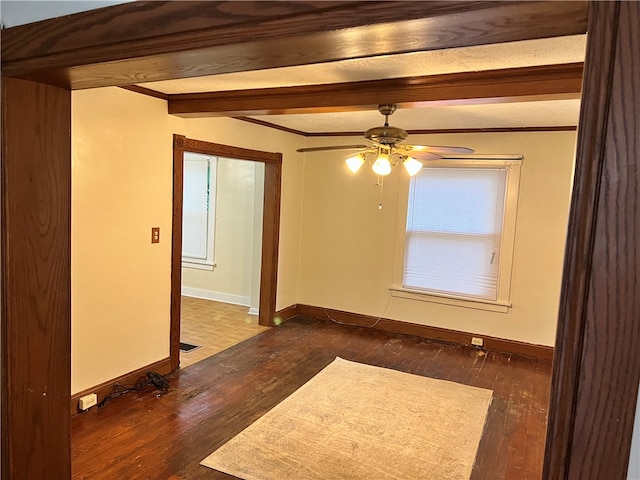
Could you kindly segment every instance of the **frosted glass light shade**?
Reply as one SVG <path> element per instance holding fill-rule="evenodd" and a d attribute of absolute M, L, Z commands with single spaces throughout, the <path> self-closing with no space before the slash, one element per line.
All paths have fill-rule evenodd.
<path fill-rule="evenodd" d="M 376 174 L 381 176 L 385 176 L 391 173 L 391 164 L 388 155 L 383 153 L 379 155 L 376 161 L 372 164 L 372 169 Z"/>
<path fill-rule="evenodd" d="M 416 174 L 422 169 L 423 165 L 421 162 L 409 156 L 410 157 L 407 157 L 403 163 L 403 165 L 407 171 L 410 176 L 414 176 Z"/>
<path fill-rule="evenodd" d="M 356 155 L 346 159 L 345 161 L 349 169 L 355 174 L 365 162 L 361 155 Z"/>

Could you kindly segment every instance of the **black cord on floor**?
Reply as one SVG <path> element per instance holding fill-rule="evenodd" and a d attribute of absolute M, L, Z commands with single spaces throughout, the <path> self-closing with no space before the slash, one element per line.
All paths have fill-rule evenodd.
<path fill-rule="evenodd" d="M 146 377 L 142 379 L 132 386 L 121 385 L 116 383 L 113 387 L 111 392 L 96 406 L 99 408 L 103 408 L 108 401 L 133 391 L 139 391 L 152 384 L 163 393 L 167 391 L 169 387 L 169 382 L 166 377 L 158 373 L 152 371 L 146 372 Z"/>
<path fill-rule="evenodd" d="M 385 307 L 381 315 L 377 318 L 373 324 L 369 325 L 364 325 L 357 323 L 342 322 L 331 317 L 327 309 L 323 308 L 324 311 L 327 318 L 328 319 L 337 324 L 351 326 L 363 327 L 368 328 L 372 328 L 376 327 L 383 318 L 387 311 L 389 307 L 392 296 L 390 293 L 389 297 Z"/>

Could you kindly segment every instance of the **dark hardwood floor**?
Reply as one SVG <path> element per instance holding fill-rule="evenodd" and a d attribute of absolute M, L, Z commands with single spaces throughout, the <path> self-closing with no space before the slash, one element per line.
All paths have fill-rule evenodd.
<path fill-rule="evenodd" d="M 101 410 L 93 409 L 72 419 L 73 479 L 227 479 L 232 477 L 199 465 L 200 461 L 297 389 L 338 356 L 350 360 L 491 389 L 494 395 L 473 473 L 473 479 L 541 479 L 549 394 L 551 363 L 509 354 L 485 353 L 474 349 L 432 342 L 424 339 L 363 328 L 338 325 L 330 322 L 295 319 L 173 374 L 169 392 L 159 396 L 154 388 L 113 399 Z"/>

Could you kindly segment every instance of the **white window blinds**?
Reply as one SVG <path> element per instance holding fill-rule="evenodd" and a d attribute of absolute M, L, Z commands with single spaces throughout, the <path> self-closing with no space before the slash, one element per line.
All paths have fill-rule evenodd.
<path fill-rule="evenodd" d="M 407 219 L 403 283 L 404 288 L 424 290 L 429 292 L 489 300 L 497 300 L 500 252 L 505 202 L 507 168 L 425 168 L 411 180 Z"/>
<path fill-rule="evenodd" d="M 213 264 L 213 239 L 215 220 L 215 176 L 216 158 L 204 155 L 185 152 L 184 157 L 183 180 L 183 220 L 182 253 L 183 261 L 199 263 Z"/>

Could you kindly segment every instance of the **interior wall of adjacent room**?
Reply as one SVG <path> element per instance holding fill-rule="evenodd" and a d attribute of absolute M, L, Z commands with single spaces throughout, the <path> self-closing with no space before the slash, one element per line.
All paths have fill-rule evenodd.
<path fill-rule="evenodd" d="M 418 144 L 459 145 L 471 147 L 479 154 L 524 154 L 520 185 L 510 299 L 513 306 L 506 314 L 394 297 L 390 299 L 397 228 L 404 228 L 405 218 L 397 218 L 398 202 L 406 202 L 406 198 L 399 198 L 400 183 L 409 181 L 404 169 L 398 168 L 384 179 L 383 209 L 379 211 L 380 189 L 375 187 L 376 177 L 366 166 L 355 176 L 345 168 L 343 151 L 306 154 L 305 168 L 299 303 L 313 305 L 386 318 L 544 345 L 554 345 L 555 339 L 561 280 L 574 163 L 576 132 L 530 132 L 526 133 L 484 133 L 411 136 L 410 140 Z M 309 138 L 306 146 L 328 144 L 353 143 L 353 138 Z"/>
<path fill-rule="evenodd" d="M 214 186 L 215 204 L 214 259 L 215 265 L 214 270 L 207 270 L 187 267 L 182 269 L 182 286 L 184 294 L 249 306 L 252 304 L 252 296 L 254 272 L 260 270 L 260 256 L 254 256 L 254 249 L 261 251 L 261 231 L 262 210 L 258 204 L 262 202 L 264 191 L 264 163 L 218 157 L 216 182 Z M 259 219 L 254 218 L 259 214 Z"/>
<path fill-rule="evenodd" d="M 277 309 L 296 303 L 302 196 L 303 158 L 295 150 L 303 144 L 303 137 L 231 119 L 183 119 L 167 115 L 165 101 L 113 87 L 74 92 L 72 98 L 72 394 L 165 358 L 169 356 L 171 226 L 172 218 L 172 135 L 178 133 L 193 138 L 241 147 L 283 153 L 282 201 L 278 274 Z M 150 244 L 150 227 L 161 227 L 160 244 Z"/>

